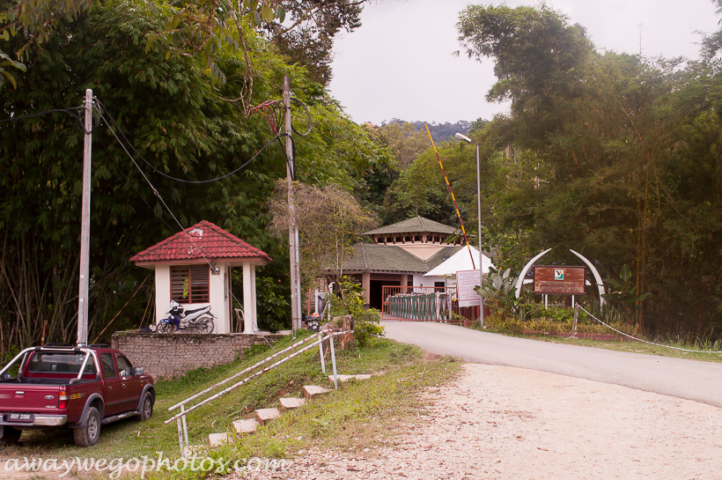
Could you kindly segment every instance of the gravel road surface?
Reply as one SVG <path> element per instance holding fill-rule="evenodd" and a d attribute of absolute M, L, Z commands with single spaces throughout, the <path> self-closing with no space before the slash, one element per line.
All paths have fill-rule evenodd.
<path fill-rule="evenodd" d="M 713 406 L 616 385 L 531 370 L 479 364 L 466 364 L 462 375 L 452 383 L 427 393 L 431 407 L 414 424 L 406 426 L 394 443 L 360 453 L 323 451 L 310 451 L 298 457 L 287 472 L 253 472 L 247 479 L 329 480 L 348 479 L 371 480 L 401 479 L 500 480 L 582 480 L 586 479 L 719 480 L 722 476 L 722 409 Z"/>

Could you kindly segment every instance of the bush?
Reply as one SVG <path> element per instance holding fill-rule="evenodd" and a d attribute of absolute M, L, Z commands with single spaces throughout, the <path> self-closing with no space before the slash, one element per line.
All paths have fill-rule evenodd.
<path fill-rule="evenodd" d="M 361 286 L 347 277 L 344 277 L 338 284 L 340 290 L 339 294 L 335 295 L 332 304 L 332 317 L 350 315 L 353 320 L 354 337 L 360 348 L 368 346 L 369 338 L 373 335 L 380 336 L 384 336 L 384 328 L 379 325 L 381 317 L 380 311 L 373 309 L 368 309 L 364 308 L 363 292 Z"/>
<path fill-rule="evenodd" d="M 513 317 L 509 317 L 505 318 L 499 315 L 493 314 L 485 319 L 485 323 L 486 327 L 493 330 L 518 334 L 525 332 L 541 332 L 550 334 L 563 333 L 567 333 L 571 334 L 573 329 L 573 309 L 557 309 L 561 311 L 565 310 L 571 313 L 571 320 L 567 320 L 568 314 L 562 313 L 556 313 L 558 319 L 551 317 L 533 318 L 525 320 Z M 595 322 L 591 323 L 585 313 L 580 311 L 579 316 L 577 330 L 578 333 L 598 334 L 607 334 L 614 333 L 604 326 Z M 627 325 L 615 325 L 619 330 L 629 334 L 633 333 L 633 328 Z M 478 322 L 476 322 L 476 328 L 478 328 Z M 475 328 L 473 324 L 471 328 Z"/>

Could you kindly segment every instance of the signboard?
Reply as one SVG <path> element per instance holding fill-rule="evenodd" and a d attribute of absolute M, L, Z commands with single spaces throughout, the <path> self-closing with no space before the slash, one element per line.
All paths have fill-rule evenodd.
<path fill-rule="evenodd" d="M 479 270 L 456 271 L 456 278 L 458 306 L 463 307 L 476 306 L 480 305 L 481 298 L 474 289 L 480 282 Z"/>
<path fill-rule="evenodd" d="M 586 268 L 582 266 L 534 266 L 534 294 L 561 295 L 582 295 L 586 294 L 585 276 Z"/>

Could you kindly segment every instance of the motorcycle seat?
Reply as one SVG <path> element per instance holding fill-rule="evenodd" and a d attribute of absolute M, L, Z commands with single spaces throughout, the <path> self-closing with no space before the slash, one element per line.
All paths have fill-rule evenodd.
<path fill-rule="evenodd" d="M 210 306 L 206 306 L 204 307 L 203 307 L 191 310 L 185 310 L 184 313 L 186 316 L 200 311 L 209 309 Z"/>

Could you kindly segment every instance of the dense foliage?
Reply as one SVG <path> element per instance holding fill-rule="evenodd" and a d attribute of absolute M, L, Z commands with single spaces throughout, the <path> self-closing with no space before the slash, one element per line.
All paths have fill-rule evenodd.
<path fill-rule="evenodd" d="M 651 331 L 710 333 L 722 334 L 722 287 L 720 283 L 722 219 L 721 106 L 722 70 L 714 35 L 704 39 L 705 53 L 699 61 L 648 59 L 622 54 L 597 52 L 580 25 L 570 25 L 564 16 L 548 8 L 470 7 L 462 12 L 459 27 L 461 43 L 471 58 L 493 58 L 498 81 L 487 94 L 491 100 L 509 99 L 512 103 L 510 115 L 497 118 L 474 137 L 482 144 L 484 162 L 492 173 L 484 184 L 484 221 L 494 233 L 502 265 L 519 269 L 529 254 L 553 246 L 557 262 L 572 261 L 564 252 L 573 249 L 596 261 L 603 277 L 614 278 L 625 264 L 631 268 L 637 301 L 627 320 Z"/>
<path fill-rule="evenodd" d="M 94 126 L 91 245 L 90 341 L 132 299 L 110 330 L 138 325 L 152 293 L 152 280 L 139 287 L 153 273 L 130 265 L 128 257 L 180 230 L 180 226 L 161 206 L 162 197 L 184 227 L 206 218 L 269 253 L 275 262 L 259 271 L 259 316 L 267 325 L 281 327 L 288 315 L 287 253 L 283 244 L 268 233 L 267 203 L 277 179 L 286 175 L 285 156 L 277 144 L 273 144 L 245 169 L 226 179 L 202 185 L 182 184 L 159 175 L 157 171 L 188 180 L 206 180 L 238 168 L 275 137 L 266 119 L 224 99 L 235 97 L 247 80 L 246 54 L 252 55 L 254 72 L 253 105 L 279 98 L 283 75 L 289 75 L 294 95 L 308 106 L 315 125 L 309 137 L 296 137 L 297 179 L 314 184 L 337 183 L 351 190 L 364 185 L 364 173 L 388 158 L 363 130 L 346 118 L 321 85 L 308 79 L 303 68 L 288 65 L 272 44 L 258 35 L 251 22 L 243 25 L 247 51 L 230 42 L 218 45 L 213 58 L 226 77 L 221 83 L 202 53 L 177 55 L 177 45 L 161 41 L 179 6 L 138 0 L 109 0 L 57 21 L 47 40 L 26 46 L 24 61 L 28 72 L 14 72 L 17 88 L 5 88 L 0 99 L 0 119 L 81 106 L 85 88 L 91 88 L 102 105 L 103 118 Z M 75 117 L 61 112 L 1 124 L 0 153 L 2 198 L 0 202 L 0 336 L 2 349 L 46 341 L 74 342 L 77 283 L 83 134 Z M 121 129 L 148 164 L 134 157 L 161 196 L 156 196 L 114 137 Z M 3 51 L 17 51 L 26 41 L 17 34 L 3 43 Z"/>
<path fill-rule="evenodd" d="M 219 2 L 173 2 L 161 0 L 0 0 L 0 119 L 15 119 L 0 125 L 0 189 L 0 356 L 11 345 L 74 340 L 79 240 L 82 136 L 77 115 L 85 88 L 91 88 L 102 105 L 94 131 L 91 249 L 91 341 L 117 315 L 112 329 L 135 326 L 152 300 L 152 273 L 129 264 L 128 257 L 181 229 L 159 201 L 164 199 L 184 227 L 206 218 L 267 252 L 275 261 L 258 273 L 259 319 L 276 328 L 287 322 L 289 290 L 286 242 L 270 235 L 268 204 L 277 180 L 286 176 L 285 158 L 266 117 L 254 113 L 253 106 L 279 98 L 283 75 L 290 76 L 294 96 L 308 106 L 315 127 L 308 137 L 296 137 L 297 180 L 320 192 L 330 185 L 334 195 L 354 194 L 353 209 L 372 210 L 384 225 L 419 214 L 454 226 L 458 222 L 424 126 L 395 120 L 381 126 L 353 124 L 325 90 L 334 35 L 357 28 L 362 1 L 275 0 L 227 2 L 228 9 L 215 9 Z M 722 163 L 722 30 L 702 37 L 700 60 L 646 58 L 596 50 L 583 28 L 550 8 L 471 6 L 462 12 L 458 26 L 462 51 L 473 59 L 494 61 L 498 80 L 488 93 L 489 101 L 511 101 L 511 112 L 487 122 L 430 125 L 473 243 L 477 232 L 475 145 L 444 139 L 466 129 L 481 150 L 482 244 L 494 251 L 496 267 L 516 274 L 531 255 L 552 247 L 545 263 L 578 263 L 570 248 L 593 260 L 611 289 L 608 298 L 638 331 L 720 336 L 722 332 Z M 134 157 L 161 197 L 157 197 L 113 135 L 121 131 L 147 162 Z M 238 174 L 208 184 L 181 184 L 158 173 L 196 181 L 217 177 L 240 167 L 270 142 L 270 146 Z M 19 120 L 23 116 L 54 109 L 69 110 Z M 293 119 L 305 119 L 300 108 Z"/>
<path fill-rule="evenodd" d="M 722 93 L 722 30 L 702 37 L 700 60 L 649 58 L 596 50 L 582 26 L 570 24 L 565 16 L 547 7 L 470 6 L 461 13 L 458 26 L 462 51 L 475 60 L 494 62 L 497 80 L 486 96 L 491 101 L 511 101 L 510 113 L 486 122 L 475 122 L 469 133 L 481 150 L 482 242 L 493 253 L 497 267 L 517 273 L 532 256 L 547 248 L 553 248 L 543 262 L 562 264 L 579 264 L 569 249 L 578 251 L 594 261 L 607 282 L 608 298 L 628 323 L 647 333 L 680 334 L 719 337 L 722 333 L 722 252 L 719 239 L 722 235 Z M 383 127 L 402 167 L 386 192 L 382 219 L 386 224 L 419 214 L 452 225 L 457 223 L 437 160 L 408 124 L 392 123 Z M 437 145 L 470 236 L 478 236 L 477 225 L 475 146 L 453 140 Z"/>

